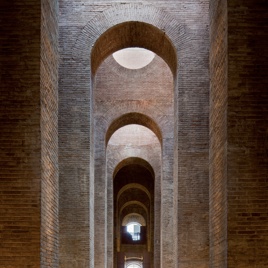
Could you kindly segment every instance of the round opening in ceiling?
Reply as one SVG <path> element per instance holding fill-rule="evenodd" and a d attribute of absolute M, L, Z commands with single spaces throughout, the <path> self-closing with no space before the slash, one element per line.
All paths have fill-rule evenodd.
<path fill-rule="evenodd" d="M 124 67 L 128 69 L 138 69 L 142 68 L 146 66 L 154 59 L 155 55 L 156 54 L 151 51 L 143 48 L 134 47 L 130 47 L 132 48 L 128 48 L 120 50 L 114 53 L 113 54 L 114 59 L 118 62 L 117 63 Z"/>

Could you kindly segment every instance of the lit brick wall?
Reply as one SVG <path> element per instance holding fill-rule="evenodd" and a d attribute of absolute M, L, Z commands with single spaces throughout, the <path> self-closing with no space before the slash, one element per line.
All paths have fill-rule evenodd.
<path fill-rule="evenodd" d="M 226 196 L 227 192 L 227 127 L 226 119 L 227 103 L 227 8 L 225 0 L 210 1 L 210 75 L 211 79 L 210 88 L 210 156 L 209 160 L 210 176 L 210 226 L 210 267 L 217 268 L 226 267 L 227 263 L 227 200 Z"/>
<path fill-rule="evenodd" d="M 59 260 L 58 255 L 58 200 L 59 196 L 58 191 L 58 59 L 58 4 L 57 0 L 43 0 L 41 7 L 42 12 L 41 23 L 41 60 L 40 64 L 41 68 L 40 80 L 41 102 L 41 152 L 42 178 L 41 191 L 41 267 L 58 267 Z"/>

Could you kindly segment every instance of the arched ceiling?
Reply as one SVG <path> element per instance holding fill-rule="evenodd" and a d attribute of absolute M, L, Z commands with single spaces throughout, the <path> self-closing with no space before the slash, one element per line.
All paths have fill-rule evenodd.
<path fill-rule="evenodd" d="M 148 212 L 150 208 L 150 200 L 147 194 L 143 191 L 137 188 L 129 188 L 122 193 L 118 199 L 117 204 L 120 209 L 125 203 L 132 201 L 138 201 L 142 203 L 147 208 Z"/>
<path fill-rule="evenodd" d="M 144 217 L 140 214 L 136 213 L 131 213 L 127 215 L 123 218 L 122 222 L 122 226 L 126 226 L 128 224 L 132 222 L 137 222 L 143 226 L 146 226 L 146 221 Z"/>
<path fill-rule="evenodd" d="M 114 178 L 114 196 L 117 200 L 117 196 L 121 188 L 127 185 L 128 184 L 134 183 L 139 184 L 143 186 L 150 192 L 151 196 L 153 196 L 154 186 L 154 179 L 151 173 L 148 169 L 141 165 L 137 164 L 130 164 L 125 166 L 124 166 L 117 172 L 115 177 Z"/>
<path fill-rule="evenodd" d="M 148 219 L 150 208 L 153 204 L 154 184 L 154 179 L 151 172 L 144 165 L 136 164 L 137 162 L 129 159 L 128 163 L 136 163 L 134 164 L 122 165 L 122 168 L 118 170 L 115 176 L 114 181 L 114 206 L 117 207 L 118 215 L 121 220 L 128 214 L 133 213 L 137 213 L 141 215 L 146 219 Z M 138 162 L 142 162 L 140 158 Z"/>
<path fill-rule="evenodd" d="M 120 162 L 116 167 L 114 171 L 113 177 L 115 178 L 116 175 L 119 170 L 126 166 L 132 165 L 134 164 L 142 166 L 150 171 L 153 179 L 154 177 L 154 171 L 151 165 L 145 160 L 141 158 L 137 157 L 129 157 Z"/>

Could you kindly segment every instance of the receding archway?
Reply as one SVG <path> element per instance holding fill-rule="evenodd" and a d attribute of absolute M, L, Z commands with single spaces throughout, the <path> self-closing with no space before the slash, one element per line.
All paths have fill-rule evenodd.
<path fill-rule="evenodd" d="M 174 119 L 174 103 L 173 99 L 174 89 L 173 77 L 168 66 L 158 57 L 156 61 L 146 67 L 147 71 L 156 64 L 159 68 L 154 70 L 153 76 L 144 76 L 145 83 L 133 79 L 139 76 L 135 75 L 131 76 L 133 72 L 143 72 L 140 70 L 129 70 L 124 73 L 118 73 L 117 76 L 113 75 L 111 77 L 118 77 L 117 86 L 110 89 L 110 93 L 103 92 L 103 94 L 96 93 L 95 111 L 97 109 L 95 121 L 99 123 L 94 126 L 97 139 L 95 141 L 95 155 L 96 159 L 100 159 L 97 153 L 102 143 L 101 137 L 99 133 L 105 133 L 105 141 L 106 151 L 102 152 L 104 160 L 109 162 L 108 156 L 113 158 L 118 156 L 121 149 L 130 153 L 128 157 L 136 157 L 132 153 L 136 151 L 132 145 L 128 145 L 126 150 L 123 145 L 117 147 L 114 153 L 108 153 L 108 145 L 113 135 L 124 127 L 132 125 L 138 125 L 149 129 L 157 137 L 156 141 L 160 146 L 158 153 L 160 159 L 163 154 L 167 156 L 171 154 L 170 158 L 164 158 L 165 168 L 161 173 L 161 159 L 159 165 L 157 189 L 159 200 L 162 198 L 160 190 L 165 179 L 161 181 L 161 177 L 168 180 L 168 184 L 173 183 L 172 173 L 173 159 Z M 158 201 L 156 217 L 157 225 L 155 239 L 154 238 L 154 226 L 152 221 L 147 227 L 150 237 L 149 241 L 146 246 L 150 249 L 148 252 L 150 259 L 146 264 L 159 266 L 160 250 L 160 243 L 158 243 L 154 252 L 154 241 L 161 241 L 161 211 L 160 206 L 167 203 Z M 95 78 L 95 88 L 96 92 L 105 88 L 104 83 L 108 85 L 109 80 L 102 80 L 102 77 L 108 77 L 112 72 L 109 67 L 113 68 L 113 61 L 107 60 L 98 68 Z M 102 189 L 96 187 L 97 193 L 107 191 L 108 200 L 112 199 L 109 193 L 110 189 L 109 180 L 103 179 Z M 112 92 L 120 91 L 125 92 L 124 100 L 120 101 L 120 94 L 117 99 L 113 98 Z M 157 86 L 161 85 L 158 91 L 161 94 L 152 94 L 154 90 L 150 85 L 159 79 Z M 132 86 L 134 81 L 141 92 L 147 92 L 147 98 L 144 98 L 145 94 L 135 95 L 136 90 Z M 149 153 L 155 151 L 155 146 L 148 143 L 144 156 Z M 99 174 L 104 172 L 96 162 L 95 177 L 100 178 Z M 96 198 L 95 204 L 106 201 L 100 197 Z M 173 198 L 169 191 L 167 191 L 168 198 Z M 109 251 L 110 245 L 107 239 L 107 251 Z M 110 208 L 109 202 L 106 203 L 108 212 Z M 123 79 L 119 77 L 123 75 L 126 82 L 122 83 Z M 163 229 L 163 238 L 167 233 Z M 173 228 L 169 228 L 170 233 L 173 232 Z M 110 229 L 106 232 L 110 237 Z M 161 78 L 164 72 L 168 74 Z M 96 213 L 100 216 L 98 207 Z M 173 235 L 169 234 L 170 238 L 168 240 L 172 239 Z M 164 153 L 160 149 L 164 146 Z M 175 203 L 172 201 L 169 208 Z M 170 246 L 170 251 L 175 248 Z M 106 215 L 112 215 L 109 211 Z M 99 223 L 96 229 L 100 229 Z M 100 246 L 96 247 L 97 252 Z M 132 146 L 133 150 L 128 149 Z M 104 98 L 106 93 L 107 99 Z M 96 183 L 99 183 L 99 178 Z M 164 211 L 169 211 L 165 208 Z M 170 217 L 166 214 L 165 217 Z M 95 221 L 100 223 L 100 220 Z M 111 224 L 106 225 L 111 227 Z M 165 134 L 163 137 L 163 130 Z M 108 223 L 108 216 L 106 220 Z"/>
<path fill-rule="evenodd" d="M 129 124 L 133 118 L 139 122 L 143 122 L 149 117 L 142 114 L 136 113 L 129 113 L 120 117 L 119 122 L 113 122 L 111 126 L 115 125 L 119 127 L 110 129 L 116 129 L 110 139 L 107 145 L 107 158 L 109 164 L 110 158 L 114 160 L 118 157 L 121 150 L 125 153 L 129 150 L 131 157 L 125 158 L 117 163 L 117 165 L 113 165 L 112 179 L 126 176 L 128 177 L 126 181 L 124 179 L 115 187 L 113 195 L 115 209 L 119 203 L 119 211 L 115 210 L 114 219 L 114 223 L 109 223 L 109 225 L 117 225 L 115 238 L 116 237 L 120 238 L 122 234 L 122 220 L 125 215 L 134 212 L 141 213 L 148 223 L 145 228 L 142 228 L 142 234 L 145 234 L 147 228 L 149 232 L 145 244 L 142 245 L 146 247 L 147 255 L 152 256 L 149 258 L 151 263 L 153 262 L 153 245 L 152 245 L 154 233 L 154 208 L 154 188 L 155 172 L 151 164 L 156 161 L 150 157 L 146 160 L 136 156 L 137 152 L 147 158 L 154 150 L 158 157 L 160 166 L 161 150 L 161 146 L 159 140 L 153 131 L 141 125 L 133 124 Z M 114 263 L 117 263 L 121 249 L 120 243 L 121 239 L 117 240 L 116 245 L 115 258 L 116 256 Z M 145 196 L 141 199 L 139 199 L 139 209 L 136 207 L 138 203 L 130 196 L 134 193 L 138 194 L 135 196 Z M 156 123 L 150 118 L 151 125 L 155 127 L 152 129 L 159 129 Z M 112 148 L 114 153 L 109 153 Z M 159 178 L 160 170 L 157 170 Z M 157 236 L 159 241 L 159 230 Z M 122 123 L 127 124 L 122 127 Z M 138 210 L 142 208 L 142 212 Z M 109 238 L 111 234 L 109 230 Z M 123 244 L 123 248 L 127 245 Z M 160 220 L 158 216 L 158 221 Z"/>
<path fill-rule="evenodd" d="M 113 171 L 114 190 L 113 194 L 114 206 L 114 221 L 113 225 L 115 226 L 114 232 L 115 238 L 114 263 L 115 267 L 121 267 L 122 263 L 122 258 L 134 253 L 138 251 L 140 255 L 148 257 L 153 268 L 153 258 L 154 212 L 154 176 L 155 172 L 149 162 L 139 157 L 135 157 L 135 150 L 142 151 L 145 157 L 152 150 L 149 148 L 154 148 L 158 145 L 158 151 L 156 151 L 160 160 L 161 149 L 160 142 L 154 133 L 146 127 L 135 124 L 128 124 L 117 129 L 109 140 L 107 148 L 107 157 L 115 158 L 120 150 L 126 151 L 125 147 L 128 147 L 132 156 L 124 159 L 117 164 Z M 139 238 L 136 242 L 129 238 L 126 226 L 122 224 L 124 217 L 132 213 L 137 213 L 142 215 L 146 220 L 146 226 L 142 226 L 140 230 Z M 119 121 L 118 125 L 128 122 L 133 118 L 132 113 L 127 120 L 127 113 L 124 120 Z M 140 116 L 135 118 L 140 119 L 139 122 L 143 122 L 144 115 L 140 114 Z M 114 154 L 108 153 L 112 147 Z M 158 125 L 153 121 L 155 129 Z"/>
<path fill-rule="evenodd" d="M 118 30 L 123 31 L 128 29 L 129 33 L 135 28 L 136 34 L 130 47 L 143 47 L 152 51 L 162 58 L 169 67 L 160 68 L 157 70 L 168 70 L 172 72 L 173 76 L 159 74 L 158 77 L 168 77 L 170 83 L 166 86 L 162 86 L 162 90 L 172 89 L 169 99 L 163 97 L 162 106 L 155 102 L 145 102 L 137 100 L 131 100 L 127 103 L 122 104 L 123 109 L 130 109 L 125 113 L 147 114 L 147 116 L 156 122 L 156 117 L 161 123 L 158 131 L 155 131 L 156 135 L 161 138 L 161 144 L 164 148 L 164 156 L 171 155 L 169 159 L 165 157 L 163 160 L 164 166 L 163 172 L 158 173 L 162 179 L 159 185 L 159 193 L 161 188 L 164 189 L 161 193 L 166 198 L 166 202 L 158 205 L 162 206 L 162 210 L 158 210 L 159 215 L 158 219 L 164 224 L 165 218 L 174 215 L 173 208 L 176 203 L 173 199 L 173 193 L 171 194 L 169 190 L 173 181 L 174 148 L 173 144 L 176 133 L 174 130 L 174 115 L 176 111 L 177 104 L 173 97 L 178 93 L 174 89 L 177 85 L 176 81 L 177 73 L 177 49 L 172 45 L 174 36 L 172 33 L 180 34 L 182 38 L 185 34 L 183 28 L 161 10 L 151 7 L 144 7 L 136 9 L 133 5 L 125 5 L 124 9 L 130 11 L 130 17 L 113 15 L 113 18 L 102 29 L 98 20 L 94 20 L 84 27 L 74 47 L 74 60 L 82 58 L 87 67 L 86 54 L 90 58 L 91 86 L 95 91 L 96 85 L 96 77 L 104 60 L 109 55 L 116 50 L 128 46 L 123 39 L 116 37 L 119 35 Z M 95 208 L 91 215 L 94 215 L 94 219 L 91 233 L 98 234 L 98 239 L 94 239 L 94 237 L 90 240 L 92 251 L 95 255 L 94 262 L 96 266 L 101 266 L 108 261 L 109 249 L 107 247 L 107 233 L 98 231 L 101 229 L 106 229 L 108 200 L 107 193 L 106 166 L 102 164 L 106 162 L 105 147 L 109 139 L 109 134 L 107 139 L 106 133 L 111 123 L 111 119 L 115 120 L 122 116 L 123 113 L 116 113 L 120 116 L 114 118 L 116 103 L 112 109 L 104 107 L 102 114 L 98 112 L 96 117 L 93 111 L 97 105 L 93 100 L 90 104 L 90 108 L 93 112 L 90 119 L 92 132 L 91 141 L 91 165 L 95 165 L 90 177 L 90 188 L 94 195 L 94 202 L 89 206 Z M 159 258 L 157 266 L 159 266 L 161 255 L 164 263 L 169 262 L 171 256 L 174 256 L 174 247 L 171 243 L 170 246 L 163 246 L 163 254 L 157 254 Z M 175 228 L 171 225 L 168 233 L 164 231 L 161 235 L 161 240 L 158 244 L 160 251 L 160 245 L 173 241 Z M 106 45 L 113 40 L 117 40 L 121 45 L 116 48 L 109 45 Z M 159 37 L 165 50 L 160 51 L 159 42 L 151 42 L 158 39 Z M 154 15 L 152 15 L 157 13 L 161 18 L 162 24 L 159 19 L 156 20 Z M 111 9 L 105 16 L 105 20 L 111 16 Z M 158 113 L 152 114 L 146 112 L 156 110 Z M 152 92 L 153 88 L 148 87 L 147 91 Z M 147 126 L 152 129 L 145 121 L 142 125 Z M 94 53 L 99 49 L 103 53 Z M 131 110 L 131 107 L 137 107 L 137 110 Z M 112 9 L 112 13 L 117 12 L 117 9 Z M 91 96 L 95 96 L 93 92 L 90 92 Z M 169 224 L 173 225 L 173 221 L 169 221 Z M 106 256 L 100 260 L 99 256 Z M 184 43 L 181 47 L 187 48 Z M 151 16 L 147 14 L 150 9 Z M 106 104 L 109 102 L 105 101 L 101 104 Z M 170 25 L 176 25 L 176 27 L 170 27 Z M 93 30 L 94 34 L 88 34 Z M 161 211 L 169 212 L 164 214 Z M 162 135 L 164 130 L 165 136 Z"/>
<path fill-rule="evenodd" d="M 95 182 L 103 179 L 103 173 L 95 173 L 94 166 L 97 162 L 95 169 L 105 170 L 105 166 L 100 166 L 99 158 L 103 161 L 102 155 L 94 149 L 95 139 L 93 134 L 94 126 L 94 116 L 93 92 L 94 82 L 92 78 L 100 71 L 94 71 L 91 65 L 91 52 L 99 37 L 111 28 L 125 22 L 142 22 L 153 25 L 168 36 L 173 44 L 180 60 L 179 68 L 181 79 L 174 82 L 174 104 L 176 117 L 175 127 L 171 128 L 175 132 L 174 137 L 175 143 L 165 135 L 166 131 L 163 132 L 163 151 L 173 153 L 180 150 L 181 155 L 179 159 L 181 183 L 187 183 L 188 177 L 183 175 L 188 171 L 188 166 L 184 166 L 193 151 L 199 153 L 202 159 L 203 148 L 194 137 L 202 135 L 202 141 L 207 142 L 203 139 L 205 131 L 202 124 L 204 117 L 197 122 L 196 116 L 203 108 L 200 104 L 205 98 L 207 77 L 205 73 L 206 69 L 200 66 L 200 62 L 206 62 L 206 48 L 200 49 L 200 46 L 207 42 L 207 28 L 199 29 L 196 24 L 189 23 L 192 18 L 185 20 L 185 16 L 176 16 L 175 20 L 170 12 L 164 9 L 141 3 L 112 4 L 105 10 L 91 12 L 95 17 L 86 22 L 84 17 L 80 24 L 72 25 L 71 31 L 73 40 L 67 45 L 68 49 L 62 53 L 69 59 L 63 65 L 61 71 L 64 75 L 60 82 L 62 91 L 61 112 L 64 116 L 61 120 L 61 142 L 65 144 L 61 155 L 62 181 L 69 183 L 66 189 L 78 187 L 82 194 L 77 198 L 80 202 L 79 206 L 84 209 L 84 218 L 80 217 L 78 229 L 85 228 L 84 237 L 79 237 L 75 240 L 82 253 L 80 257 L 88 263 L 90 258 L 90 266 L 94 266 L 94 254 L 102 256 L 105 263 L 106 250 L 103 246 L 99 251 L 94 249 L 94 242 L 95 228 L 98 224 L 96 215 L 99 211 L 94 206 L 94 195 L 101 202 L 101 198 L 105 199 L 105 187 L 96 187 Z M 177 186 L 176 182 L 178 175 L 173 176 L 171 165 L 173 158 L 166 158 L 164 160 L 165 173 L 163 175 L 164 180 L 162 193 L 167 199 L 165 204 L 161 204 L 164 218 L 183 218 L 176 215 L 178 196 L 176 196 Z M 162 239 L 159 243 L 164 250 L 161 253 L 163 265 L 174 266 L 169 260 L 177 260 L 176 243 L 171 236 L 163 233 Z M 63 232 L 61 240 L 65 246 L 61 248 L 63 259 L 67 264 L 70 259 L 76 261 L 76 252 L 71 247 L 74 238 L 67 235 L 66 229 L 62 228 Z M 169 228 L 181 241 L 185 242 L 181 235 L 186 230 L 176 230 L 176 221 L 162 221 L 163 225 L 169 224 Z M 204 177 L 201 166 L 205 163 L 197 160 L 199 165 L 194 166 L 195 170 L 199 177 Z M 102 126 L 104 134 L 111 121 L 108 110 L 103 114 L 104 122 L 107 117 L 107 125 Z M 76 221 L 70 217 L 67 221 L 63 216 L 62 226 L 70 222 L 69 228 L 76 227 Z M 183 200 L 180 211 L 187 210 L 187 200 Z M 204 210 L 199 201 L 195 199 L 197 211 Z M 79 99 L 79 110 L 74 103 L 73 95 Z M 66 194 L 63 189 L 60 201 L 64 204 Z M 202 248 L 207 241 L 201 240 L 202 246 L 196 244 L 194 249 Z M 178 131 L 176 127 L 180 123 L 180 140 L 177 139 Z M 76 209 L 73 205 L 70 209 L 66 206 L 71 215 Z M 162 118 L 162 122 L 171 122 L 170 118 Z M 200 76 L 205 79 L 192 79 L 188 77 Z M 105 246 L 106 240 L 100 237 L 101 242 Z M 177 103 L 179 101 L 180 113 L 177 112 Z M 105 222 L 105 217 L 101 217 L 100 223 Z M 183 102 L 186 98 L 189 102 L 184 106 Z M 139 107 L 143 106 L 144 110 L 147 103 L 142 103 Z M 207 233 L 203 226 L 201 234 Z M 62 34 L 68 36 L 67 31 L 63 30 Z M 68 155 L 72 155 L 71 159 L 64 158 Z M 88 189 L 79 185 L 89 185 Z M 175 189 L 170 195 L 169 189 Z M 175 191 L 175 198 L 170 197 Z M 196 222 L 202 221 L 201 216 Z M 169 149 L 174 145 L 174 151 Z M 107 205 L 107 199 L 102 202 Z M 105 211 L 105 205 L 100 212 Z M 100 142 L 100 146 L 106 147 Z M 173 178 L 171 181 L 165 178 Z M 190 133 L 197 133 L 195 136 Z M 198 12 L 193 12 L 195 16 Z M 97 133 L 102 135 L 102 131 Z M 80 120 L 83 116 L 84 121 Z M 187 257 L 191 255 L 187 253 Z"/>
<path fill-rule="evenodd" d="M 151 195 L 147 188 L 144 186 L 138 183 L 128 183 L 128 184 L 122 187 L 119 191 L 117 195 L 117 201 L 120 198 L 121 194 L 122 194 L 129 189 L 138 189 L 142 191 L 147 195 L 150 200 L 151 200 Z"/>
<path fill-rule="evenodd" d="M 118 164 L 115 168 L 114 170 L 113 177 L 115 177 L 115 176 L 119 170 L 125 166 L 132 164 L 137 164 L 142 166 L 148 169 L 151 173 L 153 177 L 155 176 L 154 171 L 150 163 L 149 162 L 139 157 L 128 157 L 130 158 L 126 158 L 120 162 Z"/>
<path fill-rule="evenodd" d="M 147 168 L 132 161 L 132 163 L 128 165 L 121 165 L 121 169 L 116 174 L 114 178 L 114 207 L 115 211 L 114 218 L 114 223 L 117 236 L 120 240 L 115 241 L 116 248 L 115 257 L 115 261 L 120 268 L 120 262 L 123 253 L 125 257 L 136 252 L 136 253 L 142 256 L 150 256 L 151 262 L 153 262 L 153 249 L 154 219 L 154 179 L 151 173 Z M 141 215 L 146 221 L 146 226 L 141 227 L 140 240 L 131 242 L 131 240 L 127 239 L 127 227 L 123 223 L 123 222 L 127 215 L 134 214 L 132 213 Z M 146 163 L 146 161 L 142 161 L 137 157 L 138 162 Z M 144 252 L 145 248 L 147 252 Z M 151 264 L 153 268 L 153 263 L 151 263 Z"/>

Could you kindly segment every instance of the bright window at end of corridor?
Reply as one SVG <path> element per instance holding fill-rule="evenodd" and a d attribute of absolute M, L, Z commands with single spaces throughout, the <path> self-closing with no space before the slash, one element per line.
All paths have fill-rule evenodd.
<path fill-rule="evenodd" d="M 128 268 L 142 268 L 143 267 L 142 262 L 134 261 L 132 262 L 128 262 L 125 267 Z"/>
<path fill-rule="evenodd" d="M 133 241 L 137 241 L 141 239 L 140 236 L 140 226 L 142 226 L 138 223 L 136 222 L 132 222 L 128 224 L 127 227 L 127 232 L 131 234 L 132 238 Z"/>

